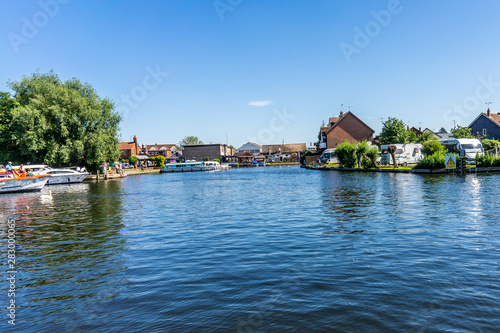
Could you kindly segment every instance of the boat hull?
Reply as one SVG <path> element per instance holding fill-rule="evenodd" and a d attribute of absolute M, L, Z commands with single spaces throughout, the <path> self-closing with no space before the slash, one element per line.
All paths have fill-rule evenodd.
<path fill-rule="evenodd" d="M 9 180 L 0 180 L 0 193 L 8 193 L 29 192 L 33 192 L 40 191 L 44 187 L 47 182 L 49 177 L 41 177 L 33 178 L 21 178 Z"/>
<path fill-rule="evenodd" d="M 77 173 L 79 174 L 67 173 L 69 174 L 53 175 L 50 176 L 48 182 L 47 180 L 47 185 L 54 185 L 65 184 L 80 183 L 90 174 L 86 173 Z"/>

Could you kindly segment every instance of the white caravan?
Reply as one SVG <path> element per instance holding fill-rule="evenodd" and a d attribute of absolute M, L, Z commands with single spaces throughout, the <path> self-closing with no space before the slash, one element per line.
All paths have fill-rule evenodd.
<path fill-rule="evenodd" d="M 452 138 L 448 139 L 440 139 L 439 141 L 447 148 L 449 153 L 454 153 L 460 155 L 461 150 L 469 160 L 474 160 L 477 154 L 482 155 L 484 152 L 483 147 L 481 143 L 478 139 L 472 139 L 460 138 L 458 139 Z"/>
<path fill-rule="evenodd" d="M 412 164 L 416 164 L 420 162 L 424 158 L 424 154 L 422 152 L 422 144 L 409 143 L 407 144 L 391 144 L 396 147 L 395 155 L 398 165 L 402 165 L 406 166 Z M 387 165 L 394 164 L 388 150 L 389 145 L 381 145 L 381 164 Z"/>

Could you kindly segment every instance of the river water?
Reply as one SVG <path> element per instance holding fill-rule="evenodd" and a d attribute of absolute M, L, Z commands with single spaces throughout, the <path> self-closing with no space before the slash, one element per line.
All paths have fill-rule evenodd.
<path fill-rule="evenodd" d="M 265 167 L 212 172 L 131 176 L 121 180 L 51 187 L 51 199 L 46 188 L 41 193 L 0 195 L 0 263 L 4 277 L 0 283 L 1 331 L 11 330 L 7 307 L 14 297 L 16 305 L 15 330 L 30 332 L 414 332 L 495 332 L 500 330 L 500 175 L 465 176 L 326 172 L 307 170 L 296 167 Z M 8 220 L 16 220 L 16 254 L 15 297 L 8 296 L 7 251 Z"/>

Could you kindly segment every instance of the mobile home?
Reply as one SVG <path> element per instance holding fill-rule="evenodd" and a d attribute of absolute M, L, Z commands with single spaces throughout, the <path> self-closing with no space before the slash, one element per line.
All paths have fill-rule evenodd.
<path fill-rule="evenodd" d="M 338 158 L 335 152 L 335 148 L 331 149 L 326 149 L 320 157 L 321 164 L 338 164 L 339 162 Z"/>
<path fill-rule="evenodd" d="M 449 139 L 440 139 L 439 141 L 447 148 L 448 152 L 453 153 L 460 155 L 461 151 L 469 160 L 475 159 L 477 154 L 482 155 L 484 152 L 481 142 L 477 139 L 459 138 L 460 139 L 451 138 Z"/>
<path fill-rule="evenodd" d="M 416 164 L 420 162 L 424 158 L 424 154 L 422 152 L 422 144 L 409 143 L 407 144 L 393 144 L 396 148 L 395 155 L 398 165 L 402 165 L 406 166 L 412 164 Z M 381 164 L 389 165 L 394 163 L 389 153 L 388 149 L 390 145 L 381 145 Z"/>

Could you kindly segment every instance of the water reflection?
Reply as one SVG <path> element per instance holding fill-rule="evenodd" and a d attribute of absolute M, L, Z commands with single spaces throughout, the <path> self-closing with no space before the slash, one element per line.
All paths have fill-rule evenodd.
<path fill-rule="evenodd" d="M 100 184 L 87 183 L 76 186 L 53 186 L 39 193 L 11 195 L 0 197 L 0 205 L 4 214 L 16 219 L 18 255 L 19 295 L 17 302 L 23 306 L 19 309 L 19 316 L 23 318 L 20 322 L 21 327 L 40 320 L 46 324 L 45 328 L 64 323 L 66 329 L 72 329 L 93 321 L 96 316 L 96 309 L 119 293 L 122 285 L 117 282 L 124 278 L 120 275 L 124 268 L 123 253 L 125 249 L 125 240 L 120 234 L 123 224 L 122 218 L 123 206 L 121 192 L 121 182 L 109 182 Z"/>

